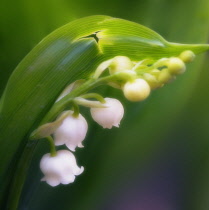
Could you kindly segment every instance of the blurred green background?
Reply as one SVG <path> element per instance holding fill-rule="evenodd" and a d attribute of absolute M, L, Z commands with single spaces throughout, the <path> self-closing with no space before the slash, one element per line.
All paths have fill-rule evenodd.
<path fill-rule="evenodd" d="M 49 150 L 46 141 L 41 142 L 36 150 L 23 191 L 19 208 L 21 210 L 108 210 L 209 210 L 209 90 L 208 86 L 209 74 L 209 53 L 197 57 L 195 61 L 187 66 L 187 72 L 172 83 L 159 90 L 154 91 L 146 101 L 139 103 L 131 103 L 126 101 L 120 91 L 109 88 L 101 88 L 101 92 L 106 96 L 119 98 L 125 106 L 125 115 L 119 129 L 104 130 L 91 120 L 88 109 L 82 109 L 84 116 L 88 118 L 89 126 L 88 136 L 84 143 L 85 149 L 77 149 L 78 164 L 85 166 L 85 172 L 76 179 L 75 183 L 65 186 L 60 186 L 53 188 L 40 181 L 42 175 L 39 168 L 40 158 Z M 10 75 L 16 66 L 31 49 L 44 37 L 57 28 L 75 19 L 90 15 L 102 14 L 131 20 L 149 27 L 159 33 L 169 41 L 184 43 L 208 43 L 209 33 L 209 0 L 195 0 L 191 1 L 185 0 L 139 0 L 131 1 L 123 0 L 89 1 L 79 0 L 75 1 L 69 0 L 21 0 L 15 1 L 1 0 L 0 5 L 0 91 L 1 94 Z"/>

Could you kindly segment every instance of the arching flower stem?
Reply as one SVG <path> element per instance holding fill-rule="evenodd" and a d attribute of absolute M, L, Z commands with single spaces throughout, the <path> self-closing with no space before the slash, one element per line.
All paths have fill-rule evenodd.
<path fill-rule="evenodd" d="M 129 76 L 129 72 L 124 71 L 122 72 L 118 72 L 112 75 L 106 76 L 101 78 L 95 79 L 92 78 L 88 80 L 77 88 L 76 88 L 71 92 L 55 103 L 50 110 L 43 119 L 40 124 L 40 126 L 53 120 L 63 111 L 67 109 L 74 99 L 75 98 L 81 95 L 98 86 L 102 85 L 107 84 L 110 82 L 112 82 L 120 80 L 122 81 L 127 80 L 128 76 Z M 131 74 L 130 79 L 132 76 Z"/>
<path fill-rule="evenodd" d="M 79 96 L 86 99 L 89 98 L 94 98 L 98 100 L 99 102 L 104 103 L 105 103 L 105 99 L 100 95 L 96 93 L 89 93 L 87 94 Z"/>
<path fill-rule="evenodd" d="M 50 136 L 46 137 L 47 141 L 48 140 L 50 147 L 50 155 L 51 157 L 55 157 L 57 154 L 57 153 L 54 142 L 53 138 Z"/>
<path fill-rule="evenodd" d="M 77 118 L 78 117 L 80 112 L 79 111 L 79 107 L 73 100 L 72 104 L 73 108 L 73 117 Z"/>

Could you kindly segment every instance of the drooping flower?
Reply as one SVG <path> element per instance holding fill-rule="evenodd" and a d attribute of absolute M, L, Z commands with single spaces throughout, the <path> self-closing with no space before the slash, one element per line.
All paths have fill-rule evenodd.
<path fill-rule="evenodd" d="M 70 111 L 68 116 L 64 119 L 61 125 L 56 129 L 54 133 L 54 137 L 55 145 L 61 145 L 65 144 L 71 151 L 75 151 L 75 149 L 77 146 L 81 148 L 82 146 L 83 148 L 82 142 L 85 138 L 88 129 L 88 125 L 84 117 L 80 114 L 76 117 L 73 116 L 73 111 Z"/>
<path fill-rule="evenodd" d="M 40 164 L 40 168 L 44 175 L 44 176 L 41 180 L 41 181 L 45 181 L 50 185 L 54 187 L 60 184 L 68 184 L 74 182 L 75 178 L 75 176 L 79 175 L 84 171 L 84 167 L 83 166 L 79 168 L 77 165 L 75 157 L 70 151 L 66 150 L 62 150 L 58 151 L 56 156 L 52 157 L 49 153 L 44 155 L 41 160 Z"/>
<path fill-rule="evenodd" d="M 143 79 L 139 79 L 141 78 L 137 79 L 132 82 L 128 82 L 124 85 L 123 90 L 125 96 L 128 100 L 133 101 L 141 101 L 145 99 L 149 96 L 150 92 L 150 87 L 148 83 Z"/>
<path fill-rule="evenodd" d="M 119 100 L 111 98 L 105 98 L 106 103 L 103 104 L 107 107 L 105 108 L 91 108 L 90 111 L 93 119 L 100 125 L 104 128 L 112 129 L 112 126 L 119 127 L 120 122 L 124 114 L 124 110 L 123 106 Z"/>

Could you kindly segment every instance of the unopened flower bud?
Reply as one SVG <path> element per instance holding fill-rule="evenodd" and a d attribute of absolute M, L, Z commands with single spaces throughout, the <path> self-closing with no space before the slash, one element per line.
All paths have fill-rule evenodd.
<path fill-rule="evenodd" d="M 137 79 L 132 82 L 128 82 L 124 85 L 123 90 L 125 96 L 128 100 L 133 101 L 141 101 L 145 99 L 149 96 L 150 92 L 150 87 L 148 83 L 143 79 Z"/>
<path fill-rule="evenodd" d="M 117 75 L 115 75 L 118 79 L 119 80 L 126 80 L 124 81 L 135 79 L 137 76 L 136 72 L 131 70 L 123 70 L 125 71 L 118 72 Z"/>
<path fill-rule="evenodd" d="M 133 66 L 134 66 L 132 62 L 128 57 L 124 56 L 117 56 L 115 57 L 114 57 L 109 67 L 110 74 L 111 74 L 122 71 L 127 70 L 131 70 Z"/>
<path fill-rule="evenodd" d="M 175 75 L 181 74 L 185 72 L 186 68 L 186 67 L 183 61 L 179 58 L 173 57 L 174 58 L 170 58 L 168 62 L 168 69 L 170 73 L 170 74 Z"/>
<path fill-rule="evenodd" d="M 106 106 L 106 108 L 91 108 L 90 111 L 93 119 L 100 125 L 104 128 L 112 129 L 112 126 L 119 127 L 120 122 L 123 117 L 124 114 L 124 110 L 123 106 L 119 100 L 111 98 L 105 98 L 106 103 L 102 104 Z"/>
<path fill-rule="evenodd" d="M 44 176 L 41 180 L 41 181 L 45 181 L 50 185 L 54 187 L 60 184 L 68 184 L 74 182 L 75 178 L 75 176 L 79 175 L 84 171 L 84 167 L 79 168 L 77 165 L 75 157 L 70 151 L 66 150 L 61 150 L 57 152 L 57 155 L 52 157 L 49 153 L 44 155 L 41 160 L 40 164 L 40 168 L 44 175 Z"/>
<path fill-rule="evenodd" d="M 188 50 L 187 51 L 183 51 L 180 55 L 179 57 L 183 62 L 188 63 L 193 61 L 195 57 L 195 55 L 192 51 Z"/>
<path fill-rule="evenodd" d="M 155 89 L 160 87 L 163 85 L 157 80 L 156 76 L 153 75 L 148 73 L 144 73 L 146 74 L 143 74 L 143 78 L 147 81 L 151 89 Z"/>
<path fill-rule="evenodd" d="M 151 72 L 152 75 L 157 76 L 158 76 L 161 71 L 157 69 L 153 69 Z"/>
<path fill-rule="evenodd" d="M 78 117 L 74 117 L 73 115 L 73 111 L 71 111 L 68 117 L 65 118 L 60 126 L 55 130 L 54 135 L 55 145 L 61 145 L 66 144 L 66 145 L 71 151 L 75 151 L 75 149 L 78 145 L 78 147 L 83 147 L 82 142 L 85 138 L 87 132 L 88 126 L 88 125 L 84 117 L 83 117 L 80 113 Z"/>
<path fill-rule="evenodd" d="M 169 83 L 175 79 L 175 76 L 171 75 L 169 71 L 167 70 L 169 69 L 163 69 L 160 73 L 158 77 L 158 81 L 163 84 Z"/>

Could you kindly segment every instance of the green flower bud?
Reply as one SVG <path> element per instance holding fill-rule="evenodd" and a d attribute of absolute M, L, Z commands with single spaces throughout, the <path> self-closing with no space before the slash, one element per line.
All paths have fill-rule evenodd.
<path fill-rule="evenodd" d="M 195 55 L 192 51 L 188 50 L 187 51 L 183 51 L 180 55 L 179 57 L 183 62 L 188 63 L 193 61 L 195 57 Z"/>
<path fill-rule="evenodd" d="M 157 69 L 153 69 L 151 72 L 152 75 L 157 76 L 158 76 L 161 71 Z"/>
<path fill-rule="evenodd" d="M 144 73 L 146 74 L 143 74 L 143 78 L 146 80 L 151 88 L 151 89 L 155 89 L 160 87 L 163 85 L 157 80 L 156 76 L 153 75 L 148 73 Z"/>
<path fill-rule="evenodd" d="M 125 71 L 118 72 L 115 74 L 115 78 L 116 76 L 118 80 L 123 80 L 128 81 L 135 80 L 135 79 L 137 76 L 136 72 L 131 70 L 123 70 Z"/>
<path fill-rule="evenodd" d="M 160 73 L 158 77 L 158 81 L 163 84 L 169 83 L 169 82 L 173 81 L 174 78 L 175 80 L 175 76 L 171 75 L 169 70 L 167 69 L 163 69 Z"/>
<path fill-rule="evenodd" d="M 125 96 L 128 100 L 133 101 L 141 101 L 145 99 L 149 96 L 150 92 L 150 87 L 148 83 L 143 79 L 137 79 L 132 82 L 128 82 L 124 85 L 123 90 Z"/>
<path fill-rule="evenodd" d="M 184 63 L 180 58 L 174 57 L 172 58 L 170 58 L 168 62 L 168 69 L 170 73 L 170 74 L 175 75 L 181 74 L 185 72 L 186 68 L 185 64 Z"/>
<path fill-rule="evenodd" d="M 128 57 L 124 56 L 117 56 L 115 57 L 114 57 L 109 67 L 110 74 L 114 74 L 114 73 L 126 70 L 130 70 L 132 69 L 134 65 L 130 59 Z"/>

